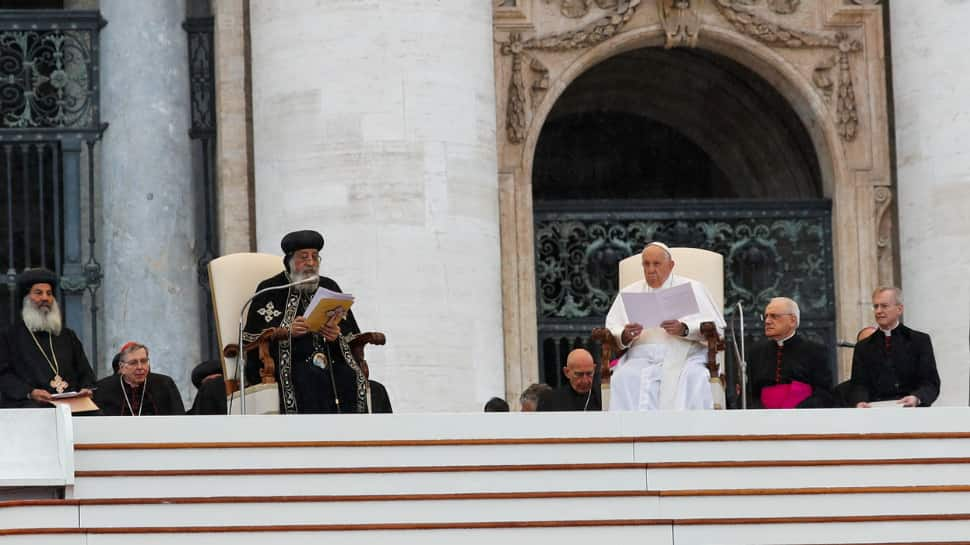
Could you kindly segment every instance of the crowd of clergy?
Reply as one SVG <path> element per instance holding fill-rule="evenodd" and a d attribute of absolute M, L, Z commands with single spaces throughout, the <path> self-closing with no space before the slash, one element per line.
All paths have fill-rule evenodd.
<path fill-rule="evenodd" d="M 726 321 L 704 284 L 674 273 L 675 263 L 667 245 L 652 241 L 641 253 L 643 279 L 621 289 L 605 321 L 622 352 L 611 368 L 608 407 L 604 407 L 602 389 L 593 385 L 601 376 L 592 355 L 582 348 L 569 352 L 563 371 L 567 382 L 557 389 L 539 383 L 529 387 L 518 400 L 523 411 L 628 411 L 711 409 L 714 404 L 702 323 L 710 322 L 722 336 Z M 827 347 L 799 335 L 800 314 L 797 302 L 785 297 L 772 298 L 763 311 L 764 339 L 746 352 L 746 408 L 782 409 L 787 408 L 870 407 L 877 403 L 907 407 L 930 406 L 939 395 L 940 383 L 929 335 L 902 325 L 903 297 L 898 287 L 878 287 L 871 296 L 875 324 L 861 331 L 853 353 L 851 379 L 835 386 Z M 321 327 L 312 331 L 303 315 L 319 287 L 340 293 L 338 283 L 318 273 L 324 240 L 316 230 L 288 233 L 282 240 L 284 271 L 258 284 L 243 332 L 243 345 L 263 344 L 246 355 L 246 373 L 249 383 L 274 382 L 278 385 L 279 414 L 392 412 L 386 388 L 369 378 L 365 360 L 353 347 L 360 330 L 351 311 L 334 313 Z M 128 341 L 114 353 L 113 374 L 98 381 L 75 332 L 64 326 L 56 298 L 57 276 L 47 269 L 28 269 L 17 277 L 18 300 L 22 301 L 21 318 L 0 336 L 0 408 L 45 407 L 64 399 L 89 398 L 94 402 L 90 414 L 126 416 L 186 414 L 181 394 L 172 378 L 152 371 L 149 346 Z M 697 312 L 648 328 L 629 319 L 621 293 L 648 293 L 687 284 L 697 303 Z M 218 360 L 197 365 L 191 378 L 198 391 L 190 414 L 226 414 L 226 390 Z M 487 412 L 510 410 L 506 401 L 495 397 L 484 406 Z M 274 359 L 271 366 L 264 365 L 266 357 Z"/>

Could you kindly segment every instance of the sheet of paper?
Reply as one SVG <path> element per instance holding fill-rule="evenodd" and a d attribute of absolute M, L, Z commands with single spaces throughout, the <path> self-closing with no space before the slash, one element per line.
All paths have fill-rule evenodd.
<path fill-rule="evenodd" d="M 678 319 L 695 314 L 700 310 L 692 288 L 690 284 L 683 284 L 674 287 L 651 292 L 621 292 L 623 303 L 630 323 L 639 323 L 645 328 L 658 327 L 664 320 Z"/>
<path fill-rule="evenodd" d="M 310 316 L 322 300 L 333 299 L 350 301 L 354 301 L 354 296 L 348 293 L 335 292 L 326 288 L 322 287 L 318 288 L 303 314 L 306 316 Z"/>
<path fill-rule="evenodd" d="M 314 331 L 318 330 L 333 317 L 334 314 L 341 308 L 343 313 L 338 322 L 343 320 L 346 314 L 354 302 L 354 298 L 351 294 L 336 292 L 320 287 L 317 291 L 308 306 L 304 313 L 309 328 Z"/>
<path fill-rule="evenodd" d="M 885 401 L 871 402 L 870 404 L 872 408 L 906 408 L 900 402 L 900 400 L 887 400 Z"/>

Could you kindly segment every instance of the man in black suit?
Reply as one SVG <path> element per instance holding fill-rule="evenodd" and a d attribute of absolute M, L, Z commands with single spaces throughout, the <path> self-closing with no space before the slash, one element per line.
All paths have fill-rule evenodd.
<path fill-rule="evenodd" d="M 853 355 L 851 400 L 855 406 L 862 408 L 870 407 L 870 402 L 893 400 L 906 407 L 929 406 L 938 398 L 940 386 L 940 380 L 929 335 L 909 328 L 900 323 L 903 307 L 901 289 L 893 287 L 879 287 L 872 293 L 873 308 L 878 330 L 855 346 Z"/>
<path fill-rule="evenodd" d="M 833 403 L 831 391 L 833 381 L 829 365 L 829 360 L 826 348 L 797 334 L 800 318 L 800 311 L 796 302 L 789 298 L 780 297 L 771 299 L 765 310 L 764 317 L 765 340 L 753 345 L 748 354 L 748 404 L 750 408 L 783 408 L 779 406 L 766 406 L 762 399 L 771 399 L 764 394 L 766 389 L 799 382 L 811 388 L 804 391 L 807 395 L 786 406 L 798 408 L 816 408 L 831 407 Z"/>

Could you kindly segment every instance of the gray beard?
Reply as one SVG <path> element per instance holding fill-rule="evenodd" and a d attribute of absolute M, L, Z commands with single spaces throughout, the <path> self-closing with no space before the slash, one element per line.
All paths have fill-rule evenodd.
<path fill-rule="evenodd" d="M 53 337 L 60 334 L 62 330 L 62 320 L 61 315 L 57 301 L 53 299 L 50 311 L 45 311 L 35 307 L 27 295 L 23 302 L 22 316 L 25 326 L 32 332 L 42 331 L 50 333 Z"/>
<path fill-rule="evenodd" d="M 306 268 L 303 272 L 299 273 L 294 272 L 289 274 L 291 282 L 297 282 L 311 278 L 315 280 L 294 286 L 294 289 L 301 292 L 308 293 L 314 292 L 318 289 L 319 281 L 318 271 L 315 269 L 311 270 Z"/>

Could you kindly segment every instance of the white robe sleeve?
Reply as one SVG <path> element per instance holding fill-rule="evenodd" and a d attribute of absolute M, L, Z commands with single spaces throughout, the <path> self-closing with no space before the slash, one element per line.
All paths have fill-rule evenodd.
<path fill-rule="evenodd" d="M 688 279 L 687 280 L 691 285 L 698 304 L 698 313 L 680 319 L 688 326 L 689 331 L 686 338 L 693 341 L 700 342 L 705 341 L 700 331 L 700 324 L 707 321 L 714 322 L 718 335 L 723 336 L 725 326 L 725 322 L 721 311 L 717 309 L 714 303 L 713 298 L 705 286 L 699 282 Z"/>

